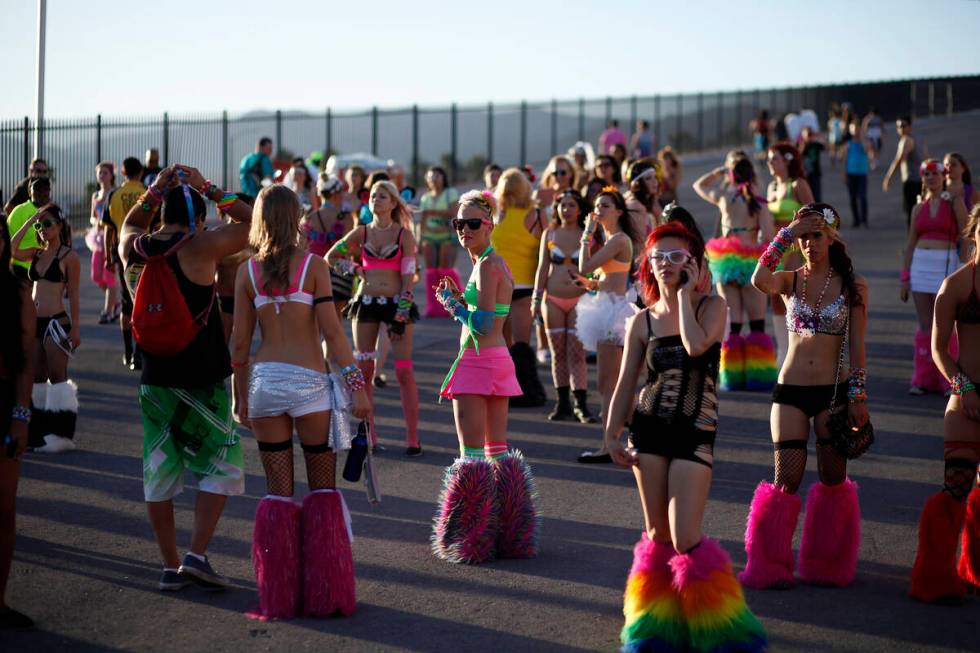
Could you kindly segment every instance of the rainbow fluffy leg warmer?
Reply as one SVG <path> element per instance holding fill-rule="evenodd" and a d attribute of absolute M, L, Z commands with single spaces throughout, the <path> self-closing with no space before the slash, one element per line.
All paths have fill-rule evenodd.
<path fill-rule="evenodd" d="M 956 559 L 957 541 L 965 519 L 965 505 L 943 490 L 928 498 L 920 517 L 917 554 L 910 579 L 910 596 L 922 602 L 934 602 L 945 599 L 959 600 L 965 596 L 966 586 L 956 570 Z"/>
<path fill-rule="evenodd" d="M 752 331 L 745 338 L 745 381 L 746 389 L 752 391 L 770 391 L 776 382 L 777 374 L 775 347 L 772 338 L 763 331 Z"/>
<path fill-rule="evenodd" d="M 252 557 L 260 603 L 258 612 L 248 613 L 252 617 L 262 620 L 273 619 L 290 619 L 299 615 L 301 594 L 301 536 L 300 531 L 301 509 L 291 498 L 268 495 L 260 501 L 256 510 L 252 546 Z"/>
<path fill-rule="evenodd" d="M 627 653 L 654 652 L 663 653 L 687 651 L 687 626 L 681 607 L 679 596 L 673 586 L 673 576 L 669 562 L 677 555 L 671 543 L 651 540 L 645 532 L 634 548 L 634 556 L 624 595 L 624 610 L 625 624 L 621 632 L 622 652 Z"/>
<path fill-rule="evenodd" d="M 727 391 L 744 390 L 746 377 L 745 360 L 745 340 L 739 333 L 730 333 L 722 343 L 719 375 L 720 389 Z"/>
<path fill-rule="evenodd" d="M 302 514 L 304 579 L 303 577 L 303 612 L 305 616 L 328 617 L 338 612 L 349 617 L 356 609 L 356 589 L 351 542 L 350 517 L 342 495 L 338 489 L 322 489 L 313 491 L 304 498 Z"/>
<path fill-rule="evenodd" d="M 808 492 L 799 557 L 799 570 L 801 579 L 807 583 L 843 587 L 849 585 L 855 578 L 860 538 L 860 511 L 857 493 L 857 484 L 847 478 L 844 482 L 834 485 L 827 485 L 817 481 Z"/>
<path fill-rule="evenodd" d="M 756 488 L 750 508 L 745 537 L 746 567 L 738 576 L 739 581 L 745 586 L 757 589 L 786 588 L 794 585 L 794 560 L 792 548 L 792 541 L 801 507 L 800 495 L 787 493 L 773 484 L 763 480 Z"/>
<path fill-rule="evenodd" d="M 493 461 L 498 507 L 499 529 L 497 537 L 497 555 L 502 558 L 531 558 L 536 556 L 538 548 L 538 538 L 540 527 L 540 518 L 536 507 L 537 495 L 534 479 L 528 464 L 520 451 L 513 450 L 505 456 Z"/>
<path fill-rule="evenodd" d="M 679 595 L 682 612 L 687 623 L 690 650 L 708 652 L 737 651 L 741 652 L 764 651 L 767 645 L 767 638 L 764 628 L 747 606 L 740 586 L 733 572 L 730 558 L 715 540 L 705 537 L 695 548 L 670 560 L 669 565 L 673 573 L 673 585 Z"/>
<path fill-rule="evenodd" d="M 498 522 L 495 478 L 492 462 L 481 458 L 459 458 L 446 470 L 437 513 L 434 519 L 431 541 L 432 550 L 437 557 L 450 562 L 475 564 L 490 560 L 494 557 Z"/>
<path fill-rule="evenodd" d="M 961 553 L 958 566 L 958 571 L 960 578 L 970 584 L 974 591 L 980 591 L 980 486 L 972 490 L 968 498 L 966 506 L 965 523 L 961 543 Z"/>
<path fill-rule="evenodd" d="M 442 270 L 438 268 L 432 268 L 426 267 L 424 276 L 426 293 L 426 304 L 425 317 L 447 317 L 448 315 L 442 306 L 436 299 L 433 287 L 437 286 L 439 281 Z"/>

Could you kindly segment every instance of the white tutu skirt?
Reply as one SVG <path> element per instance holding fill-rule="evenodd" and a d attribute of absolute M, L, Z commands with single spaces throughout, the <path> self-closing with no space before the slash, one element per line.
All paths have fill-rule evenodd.
<path fill-rule="evenodd" d="M 599 292 L 595 295 L 587 294 L 582 296 L 577 305 L 577 335 L 587 351 L 595 351 L 598 344 L 614 344 L 623 347 L 627 320 L 640 310 L 635 304 L 636 294 L 632 289 L 624 295 L 604 292 Z"/>
<path fill-rule="evenodd" d="M 914 292 L 937 294 L 944 279 L 962 266 L 955 248 L 948 250 L 914 248 L 910 271 L 910 290 Z"/>

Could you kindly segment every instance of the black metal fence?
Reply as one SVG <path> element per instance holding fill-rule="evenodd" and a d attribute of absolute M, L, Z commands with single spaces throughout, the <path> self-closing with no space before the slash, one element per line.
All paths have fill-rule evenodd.
<path fill-rule="evenodd" d="M 594 143 L 610 118 L 616 118 L 627 133 L 639 118 L 650 121 L 658 146 L 669 144 L 681 154 L 741 145 L 748 141 L 747 123 L 763 108 L 775 117 L 806 108 L 816 111 L 823 125 L 832 103 L 849 102 L 860 115 L 873 105 L 886 120 L 901 114 L 922 117 L 980 109 L 980 76 L 971 76 L 711 93 L 590 99 L 432 108 L 371 109 L 358 112 L 335 112 L 328 108 L 321 113 L 276 111 L 229 116 L 228 112 L 174 116 L 104 117 L 45 121 L 42 134 L 43 152 L 54 178 L 54 197 L 78 224 L 87 222 L 90 195 L 95 186 L 94 164 L 106 158 L 118 162 L 128 156 L 140 156 L 150 146 L 160 149 L 161 163 L 184 162 L 195 166 L 224 187 L 238 189 L 238 163 L 263 135 L 271 137 L 282 158 L 314 152 L 341 153 L 365 152 L 403 163 L 415 185 L 428 164 L 443 164 L 454 182 L 477 179 L 484 165 L 492 160 L 504 166 L 525 163 L 540 167 L 554 154 L 581 140 Z M 36 125 L 26 117 L 21 120 L 0 120 L 0 187 L 7 197 L 30 162 Z"/>

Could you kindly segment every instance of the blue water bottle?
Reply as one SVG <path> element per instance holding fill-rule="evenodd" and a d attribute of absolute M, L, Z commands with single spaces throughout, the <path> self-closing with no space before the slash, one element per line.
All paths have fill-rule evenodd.
<path fill-rule="evenodd" d="M 353 483 L 360 480 L 363 464 L 368 452 L 368 426 L 367 421 L 361 421 L 358 426 L 356 436 L 352 439 L 350 448 L 343 470 L 342 477 L 346 480 Z"/>

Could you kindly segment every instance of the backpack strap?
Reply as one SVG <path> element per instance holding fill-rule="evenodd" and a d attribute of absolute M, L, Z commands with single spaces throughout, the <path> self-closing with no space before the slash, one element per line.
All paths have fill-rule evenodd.
<path fill-rule="evenodd" d="M 149 255 L 146 251 L 145 246 L 145 242 L 151 239 L 149 234 L 143 234 L 134 241 L 134 248 L 138 254 L 148 261 L 151 259 L 159 259 L 166 258 L 174 254 L 187 244 L 189 243 L 194 234 L 187 234 L 179 240 L 164 252 L 158 255 Z"/>

